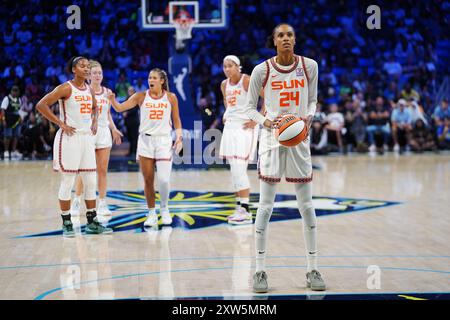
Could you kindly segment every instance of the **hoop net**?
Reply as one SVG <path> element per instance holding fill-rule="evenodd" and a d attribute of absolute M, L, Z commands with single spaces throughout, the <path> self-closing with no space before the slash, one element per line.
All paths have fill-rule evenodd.
<path fill-rule="evenodd" d="M 190 39 L 192 38 L 192 36 L 191 32 L 193 27 L 195 23 L 195 19 L 185 18 L 181 18 L 174 20 L 174 24 L 176 31 L 176 40 L 179 41 Z"/>

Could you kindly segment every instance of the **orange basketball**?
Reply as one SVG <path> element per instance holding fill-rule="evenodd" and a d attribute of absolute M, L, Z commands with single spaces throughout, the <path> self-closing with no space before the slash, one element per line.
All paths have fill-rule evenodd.
<path fill-rule="evenodd" d="M 306 139 L 308 135 L 308 129 L 304 120 L 293 114 L 288 113 L 281 115 L 275 119 L 274 126 L 275 130 L 274 134 L 280 144 L 287 147 L 293 147 L 297 145 Z"/>

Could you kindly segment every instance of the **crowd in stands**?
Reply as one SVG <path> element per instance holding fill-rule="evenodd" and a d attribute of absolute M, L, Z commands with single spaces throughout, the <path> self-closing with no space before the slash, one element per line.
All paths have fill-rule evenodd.
<path fill-rule="evenodd" d="M 423 151 L 428 150 L 450 149 L 450 110 L 448 106 L 448 91 L 441 98 L 436 95 L 449 69 L 450 42 L 447 31 L 450 1 L 425 1 L 381 2 L 381 30 L 371 30 L 366 27 L 367 14 L 365 1 L 322 1 L 304 3 L 275 1 L 228 0 L 229 26 L 222 30 L 195 29 L 188 48 L 193 64 L 191 79 L 197 109 L 191 112 L 200 112 L 207 127 L 221 127 L 224 108 L 220 91 L 220 83 L 223 79 L 222 60 L 226 54 L 236 54 L 243 63 L 243 72 L 250 74 L 255 65 L 274 55 L 274 51 L 265 47 L 266 38 L 276 24 L 286 21 L 295 28 L 297 39 L 296 53 L 315 59 L 319 65 L 319 101 L 311 132 L 312 153 L 347 152 Z M 46 158 L 50 156 L 56 127 L 35 113 L 35 105 L 42 96 L 70 77 L 64 69 L 67 60 L 74 55 L 83 55 L 99 60 L 103 66 L 106 86 L 113 89 L 119 99 L 126 99 L 130 92 L 146 89 L 146 79 L 139 75 L 155 67 L 167 68 L 170 38 L 167 32 L 146 32 L 140 30 L 139 15 L 140 1 L 118 2 L 92 1 L 84 0 L 58 5 L 49 1 L 31 0 L 25 6 L 18 2 L 8 2 L 0 7 L 0 14 L 5 18 L 0 21 L 2 57 L 0 64 L 0 94 L 2 114 L 0 125 L 0 157 L 21 158 Z M 68 30 L 66 7 L 77 3 L 82 10 L 82 30 Z M 132 141 L 137 114 L 132 113 L 127 115 L 113 114 L 118 126 Z M 201 113 L 207 108 L 213 112 Z"/>

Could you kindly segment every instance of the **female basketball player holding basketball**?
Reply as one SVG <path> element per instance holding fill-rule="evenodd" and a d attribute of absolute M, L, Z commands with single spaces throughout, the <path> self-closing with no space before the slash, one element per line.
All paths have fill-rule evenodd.
<path fill-rule="evenodd" d="M 75 235 L 70 213 L 71 192 L 77 172 L 81 175 L 85 184 L 85 201 L 87 210 L 86 214 L 87 220 L 86 233 L 91 234 L 111 233 L 112 229 L 101 226 L 96 217 L 96 167 L 94 135 L 97 131 L 97 105 L 94 91 L 90 89 L 86 82 L 90 75 L 90 68 L 89 61 L 83 57 L 76 57 L 70 60 L 68 68 L 74 75 L 73 79 L 58 86 L 39 101 L 36 108 L 43 116 L 60 127 L 54 141 L 53 169 L 61 172 L 62 178 L 59 191 L 59 200 L 63 223 L 63 236 L 71 237 Z M 59 101 L 60 108 L 60 119 L 51 111 L 50 106 Z"/>
<path fill-rule="evenodd" d="M 172 224 L 172 219 L 168 206 L 169 188 L 170 176 L 172 164 L 172 149 L 178 154 L 182 147 L 182 130 L 178 107 L 178 101 L 176 95 L 168 91 L 168 78 L 165 71 L 158 69 L 154 69 L 150 71 L 148 79 L 149 90 L 135 93 L 127 100 L 121 104 L 117 102 L 113 93 L 110 94 L 110 100 L 113 107 L 116 111 L 121 112 L 134 108 L 136 106 L 140 106 L 140 134 L 138 139 L 137 156 L 139 160 L 145 184 L 144 190 L 149 212 L 144 226 L 154 227 L 158 225 L 158 217 L 155 210 L 154 169 L 156 164 L 158 182 L 160 197 L 160 211 L 163 224 Z M 172 124 L 171 117 L 176 131 L 176 140 L 172 148 L 172 140 L 171 134 L 172 128 Z"/>
<path fill-rule="evenodd" d="M 250 77 L 241 73 L 241 67 L 239 58 L 233 55 L 227 55 L 223 61 L 223 69 L 227 79 L 222 81 L 221 88 L 224 104 L 226 108 L 223 118 L 225 124 L 221 141 L 219 157 L 227 159 L 230 165 L 233 187 L 235 191 L 237 204 L 236 208 L 233 214 L 228 217 L 228 223 L 233 224 L 241 224 L 252 223 L 252 215 L 249 209 L 249 203 L 250 185 L 247 173 L 248 162 L 253 159 L 256 149 L 258 134 L 258 127 L 255 128 L 256 123 L 249 118 L 246 112 L 246 104 L 247 94 Z"/>
<path fill-rule="evenodd" d="M 265 263 L 267 228 L 273 209 L 276 192 L 276 183 L 280 182 L 284 174 L 287 182 L 294 183 L 299 210 L 303 220 L 303 226 L 307 255 L 307 272 L 306 276 L 307 286 L 314 290 L 325 290 L 325 283 L 317 269 L 316 224 L 316 216 L 312 201 L 312 168 L 309 138 L 294 147 L 288 148 L 280 145 L 274 136 L 272 128 L 274 121 L 280 114 L 288 112 L 304 118 L 309 128 L 316 109 L 317 98 L 318 66 L 314 60 L 293 54 L 296 38 L 292 26 L 283 23 L 277 26 L 268 40 L 268 46 L 276 49 L 278 55 L 256 66 L 252 73 L 249 86 L 248 108 L 247 112 L 250 118 L 263 126 L 260 140 L 258 169 L 260 181 L 260 199 L 256 219 L 256 272 L 253 277 L 253 291 L 258 292 L 268 292 L 267 276 L 265 270 Z M 256 105 L 261 87 L 264 91 L 265 103 L 267 113 L 265 117 L 256 111 Z"/>
<path fill-rule="evenodd" d="M 111 211 L 109 210 L 105 200 L 107 185 L 107 174 L 111 148 L 113 140 L 117 144 L 121 144 L 122 133 L 116 127 L 112 119 L 110 111 L 110 104 L 107 95 L 109 89 L 101 86 L 103 78 L 103 73 L 101 64 L 98 61 L 90 60 L 91 74 L 90 78 L 91 82 L 90 86 L 95 93 L 95 97 L 98 107 L 98 128 L 95 137 L 95 147 L 99 197 L 97 211 L 98 215 L 111 215 Z M 71 208 L 71 215 L 79 215 L 83 185 L 81 176 L 78 176 L 76 180 L 76 195 Z"/>

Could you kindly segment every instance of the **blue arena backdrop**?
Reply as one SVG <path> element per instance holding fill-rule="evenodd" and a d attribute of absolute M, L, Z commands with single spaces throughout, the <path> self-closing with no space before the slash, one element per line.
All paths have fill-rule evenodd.
<path fill-rule="evenodd" d="M 255 65 L 274 55 L 274 51 L 265 47 L 265 41 L 275 25 L 283 21 L 290 23 L 294 27 L 297 37 L 296 53 L 315 59 L 319 64 L 319 81 L 318 100 L 323 114 L 327 115 L 332 104 L 336 103 L 341 113 L 348 112 L 352 103 L 359 104 L 366 117 L 379 97 L 389 113 L 401 97 L 412 103 L 426 121 L 426 129 L 434 141 L 442 130 L 436 119 L 438 108 L 449 95 L 450 41 L 447 36 L 447 18 L 450 6 L 448 1 L 406 1 L 405 5 L 387 1 L 377 1 L 381 14 L 381 29 L 369 30 L 366 24 L 369 15 L 366 11 L 371 1 L 290 1 L 208 0 L 175 2 L 167 1 L 94 1 L 80 0 L 52 2 L 35 0 L 33 5 L 25 5 L 21 2 L 6 1 L 0 6 L 2 38 L 2 58 L 0 64 L 0 98 L 6 97 L 13 85 L 18 85 L 24 101 L 22 130 L 18 145 L 24 159 L 48 159 L 52 157 L 51 149 L 55 131 L 44 127 L 45 145 L 30 146 L 26 139 L 26 128 L 35 112 L 35 105 L 44 94 L 71 77 L 63 71 L 66 61 L 72 56 L 84 55 L 102 62 L 106 86 L 116 91 L 119 100 L 126 99 L 126 90 L 116 90 L 130 84 L 139 90 L 146 90 L 148 71 L 155 67 L 169 71 L 171 88 L 177 95 L 182 104 L 180 110 L 184 128 L 196 137 L 194 120 L 201 120 L 202 130 L 214 127 L 221 131 L 224 108 L 220 88 L 223 79 L 222 60 L 225 55 L 234 54 L 242 60 L 243 72 L 250 74 Z M 171 22 L 182 9 L 197 22 L 184 49 L 177 52 L 174 45 L 174 27 Z M 66 22 L 70 15 L 66 10 L 71 5 L 79 5 L 81 16 L 81 28 L 73 30 L 67 28 Z M 359 152 L 366 154 L 373 135 L 365 134 Z M 113 111 L 113 117 L 119 129 L 125 131 L 124 116 Z M 344 144 L 355 151 L 358 146 L 351 134 L 345 134 Z M 337 149 L 335 142 L 331 136 L 326 146 L 329 154 Z M 436 148 L 450 150 L 450 134 L 443 143 Z M 386 141 L 390 152 L 394 146 L 392 131 Z M 351 123 L 345 120 L 346 133 L 352 133 Z M 376 132 L 375 143 L 381 140 Z M 368 124 L 364 124 L 361 131 L 368 128 Z M 186 100 L 179 96 L 184 92 Z"/>

